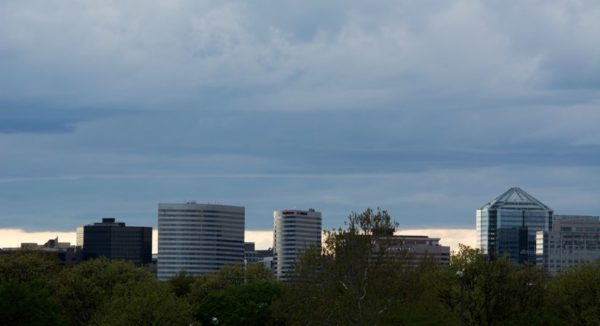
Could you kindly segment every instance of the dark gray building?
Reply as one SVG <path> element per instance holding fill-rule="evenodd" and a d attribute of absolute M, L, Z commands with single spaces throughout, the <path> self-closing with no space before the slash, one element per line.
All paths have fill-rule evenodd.
<path fill-rule="evenodd" d="M 255 248 L 255 243 L 253 242 L 244 242 L 244 260 L 246 265 L 250 264 L 254 264 L 258 262 L 257 254 Z"/>
<path fill-rule="evenodd" d="M 126 226 L 126 224 L 121 222 L 116 222 L 114 218 L 103 218 L 101 223 L 96 223 L 82 227 L 77 230 L 78 245 L 81 245 L 86 259 L 91 259 L 104 256 L 110 260 L 124 260 L 133 262 L 136 265 L 142 265 L 149 264 L 152 260 L 152 228 L 148 227 Z"/>
<path fill-rule="evenodd" d="M 536 264 L 536 231 L 549 231 L 552 227 L 553 210 L 520 188 L 514 187 L 505 192 L 476 211 L 477 246 L 485 254 L 492 258 L 506 254 L 511 262 L 518 264 Z"/>

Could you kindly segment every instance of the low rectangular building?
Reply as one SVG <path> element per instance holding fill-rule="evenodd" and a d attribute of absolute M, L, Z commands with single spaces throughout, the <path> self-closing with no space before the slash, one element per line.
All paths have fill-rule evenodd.
<path fill-rule="evenodd" d="M 152 260 L 152 227 L 146 227 L 128 226 L 124 223 L 118 222 L 113 218 L 103 218 L 102 222 L 84 226 L 78 230 L 78 245 L 82 245 L 84 254 L 86 259 L 91 259 L 101 257 L 105 257 L 111 260 L 121 260 L 130 261 L 139 266 L 149 264 Z"/>
<path fill-rule="evenodd" d="M 556 275 L 561 272 L 585 262 L 590 262 L 600 258 L 600 217 L 596 216 L 560 215 L 555 215 L 552 230 L 548 231 L 538 231 L 536 235 L 536 264 L 546 269 L 550 275 Z"/>
<path fill-rule="evenodd" d="M 407 256 L 410 260 L 410 264 L 416 267 L 423 262 L 424 259 L 430 259 L 435 263 L 441 265 L 448 265 L 450 258 L 450 247 L 439 244 L 440 238 L 432 238 L 422 235 L 393 235 L 395 236 L 382 238 L 386 242 L 387 252 L 393 254 L 402 254 Z"/>

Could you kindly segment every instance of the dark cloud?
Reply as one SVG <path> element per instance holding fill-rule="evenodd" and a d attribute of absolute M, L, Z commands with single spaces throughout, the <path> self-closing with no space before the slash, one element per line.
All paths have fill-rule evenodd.
<path fill-rule="evenodd" d="M 89 121 L 111 117 L 125 116 L 132 113 L 126 110 L 83 108 L 57 108 L 52 105 L 45 105 L 31 101 L 17 102 L 5 102 L 0 102 L 0 134 L 23 133 L 33 133 L 37 134 L 54 133 L 73 133 L 78 124 Z"/>
<path fill-rule="evenodd" d="M 371 206 L 389 208 L 409 226 L 469 226 L 473 221 L 473 210 L 511 186 L 519 186 L 569 212 L 593 213 L 598 211 L 600 148 L 598 74 L 600 8 L 595 1 L 559 2 L 485 1 L 381 1 L 367 4 L 357 1 L 301 2 L 247 1 L 135 1 L 131 2 L 26 0 L 0 3 L 0 192 L 3 226 L 49 227 L 53 223 L 64 230 L 108 214 L 130 218 L 134 224 L 155 224 L 155 206 L 158 201 L 218 201 L 247 205 L 250 228 L 269 228 L 271 209 L 294 206 L 320 208 L 328 215 L 327 226 L 340 225 L 349 211 Z"/>

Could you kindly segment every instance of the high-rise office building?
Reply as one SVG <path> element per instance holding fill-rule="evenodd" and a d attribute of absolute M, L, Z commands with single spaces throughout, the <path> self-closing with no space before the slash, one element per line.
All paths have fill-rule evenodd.
<path fill-rule="evenodd" d="M 600 258 L 600 217 L 594 216 L 555 215 L 551 231 L 537 231 L 537 238 L 536 248 L 537 258 L 537 264 L 547 270 L 549 274 L 554 275 L 583 263 L 587 262 L 591 262 Z"/>
<path fill-rule="evenodd" d="M 509 260 L 518 264 L 536 264 L 536 231 L 548 231 L 552 226 L 553 210 L 520 188 L 511 188 L 476 211 L 476 231 L 477 235 L 476 242 L 478 248 L 492 259 L 501 255 L 508 255 Z"/>
<path fill-rule="evenodd" d="M 85 259 L 101 257 L 105 257 L 111 260 L 125 260 L 130 261 L 137 265 L 143 265 L 151 262 L 152 240 L 152 227 L 144 227 L 126 226 L 126 224 L 121 222 L 116 222 L 114 218 L 103 218 L 101 223 L 96 223 L 78 228 L 78 245 L 82 245 Z"/>
<path fill-rule="evenodd" d="M 193 275 L 200 275 L 217 271 L 225 265 L 244 263 L 244 241 L 245 207 L 211 204 L 198 204 L 194 202 L 187 203 L 160 203 L 158 209 L 158 250 L 157 275 L 159 279 L 164 280 L 174 277 L 177 273 L 184 271 Z"/>
<path fill-rule="evenodd" d="M 275 262 L 277 278 L 281 280 L 287 280 L 294 267 L 297 260 L 304 250 L 312 246 L 321 246 L 321 213 L 309 208 L 309 211 L 297 210 L 288 210 L 274 211 L 274 240 L 273 253 Z"/>

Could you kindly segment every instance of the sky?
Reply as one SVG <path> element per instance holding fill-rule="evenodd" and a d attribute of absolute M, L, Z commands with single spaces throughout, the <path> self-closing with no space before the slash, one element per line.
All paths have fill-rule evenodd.
<path fill-rule="evenodd" d="M 32 243 L 43 244 L 50 239 L 54 239 L 58 238 L 60 242 L 68 242 L 74 246 L 76 243 L 76 233 L 71 231 L 70 232 L 44 231 L 26 231 L 22 229 L 0 229 L 0 248 L 16 248 L 20 247 L 21 243 Z M 467 229 L 434 229 L 428 228 L 426 229 L 405 229 L 397 234 L 404 235 L 428 235 L 428 236 L 441 239 L 440 244 L 450 247 L 452 251 L 457 251 L 460 243 L 474 248 L 476 237 L 475 230 L 471 228 Z M 255 243 L 255 249 L 267 249 L 273 247 L 273 232 L 269 230 L 263 230 L 259 231 L 253 230 L 247 230 L 245 233 L 245 241 Z M 154 229 L 153 232 L 152 253 L 158 253 L 158 230 Z"/>
<path fill-rule="evenodd" d="M 600 214 L 600 1 L 479 1 L 475 0 L 287 1 L 20 0 L 0 3 L 0 229 L 34 232 L 73 232 L 75 227 L 112 216 L 131 225 L 157 226 L 157 203 L 192 201 L 246 206 L 246 230 L 265 231 L 272 229 L 272 210 L 293 208 L 321 210 L 325 229 L 343 226 L 348 214 L 372 207 L 387 209 L 402 229 L 474 229 L 475 210 L 511 187 L 519 186 L 561 214 Z"/>

